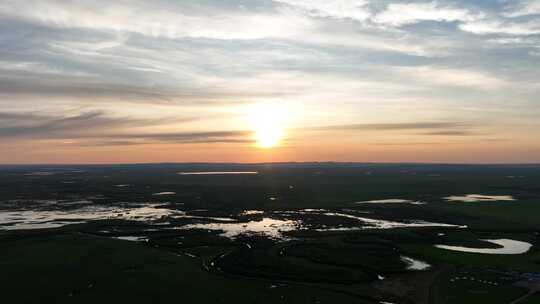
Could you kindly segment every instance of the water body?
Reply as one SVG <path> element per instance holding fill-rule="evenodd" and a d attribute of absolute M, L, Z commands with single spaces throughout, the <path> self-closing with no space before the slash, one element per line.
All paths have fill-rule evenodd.
<path fill-rule="evenodd" d="M 24 174 L 24 175 L 29 176 L 50 176 L 56 174 L 53 172 L 44 171 L 40 171 L 38 172 L 32 172 Z"/>
<path fill-rule="evenodd" d="M 242 212 L 238 215 L 245 216 L 257 215 L 264 214 L 264 211 L 260 210 L 246 210 Z"/>
<path fill-rule="evenodd" d="M 220 217 L 214 217 L 202 216 L 190 215 L 186 215 L 184 212 L 184 214 L 176 216 L 173 217 L 176 218 L 186 218 L 199 219 L 215 221 L 222 222 L 236 222 L 237 220 L 232 218 Z"/>
<path fill-rule="evenodd" d="M 116 237 L 113 238 L 123 240 L 129 241 L 142 242 L 146 242 L 149 240 L 145 237 L 139 236 L 120 236 Z"/>
<path fill-rule="evenodd" d="M 163 205 L 153 204 L 145 204 L 130 207 L 114 206 L 84 206 L 80 208 L 69 210 L 18 210 L 0 211 L 0 230 L 44 229 L 51 228 L 56 228 L 71 224 L 79 224 L 94 220 L 117 219 L 148 222 L 158 220 L 170 216 L 176 215 L 183 216 L 184 212 L 163 208 L 158 208 Z"/>
<path fill-rule="evenodd" d="M 425 262 L 418 260 L 405 256 L 401 256 L 400 258 L 403 262 L 407 264 L 406 270 L 410 270 L 418 271 L 430 269 L 431 265 Z"/>
<path fill-rule="evenodd" d="M 259 174 L 259 172 L 255 171 L 201 171 L 197 172 L 180 172 L 176 174 L 183 175 L 250 175 Z"/>
<path fill-rule="evenodd" d="M 178 229 L 196 229 L 219 230 L 223 231 L 220 235 L 230 238 L 235 238 L 240 235 L 245 234 L 260 234 L 273 239 L 286 239 L 283 232 L 293 231 L 300 228 L 300 222 L 292 220 L 284 220 L 268 218 L 263 218 L 262 220 L 236 223 L 205 223 L 189 224 L 181 227 Z"/>
<path fill-rule="evenodd" d="M 327 212 L 322 214 L 329 216 L 334 216 L 350 218 L 355 219 L 363 223 L 364 225 L 360 227 L 344 227 L 332 228 L 316 229 L 319 231 L 345 231 L 349 230 L 372 229 L 390 229 L 395 228 L 418 227 L 438 227 L 461 228 L 465 228 L 468 226 L 453 225 L 455 224 L 438 223 L 423 221 L 402 222 L 390 221 L 386 220 L 374 219 L 363 217 L 342 213 Z"/>
<path fill-rule="evenodd" d="M 191 229 L 196 228 L 212 230 L 221 230 L 224 236 L 233 238 L 241 234 L 259 234 L 278 239 L 283 238 L 283 232 L 307 228 L 302 227 L 302 216 L 315 216 L 340 217 L 357 220 L 359 224 L 351 227 L 322 227 L 316 231 L 350 231 L 368 229 L 384 229 L 414 227 L 465 227 L 449 224 L 420 221 L 400 222 L 368 218 L 352 214 L 340 212 L 333 212 L 323 209 L 307 209 L 273 212 L 280 218 L 284 215 L 287 219 L 277 219 L 267 217 L 247 222 L 238 222 L 237 217 L 215 217 L 196 214 L 189 214 L 184 211 L 168 209 L 167 205 L 152 203 L 142 204 L 92 205 L 92 201 L 88 200 L 70 201 L 45 201 L 32 201 L 32 205 L 17 201 L 11 202 L 12 209 L 0 212 L 0 230 L 40 229 L 55 228 L 71 224 L 79 224 L 97 220 L 115 219 L 148 222 L 154 225 L 162 224 L 166 220 L 177 218 L 201 219 L 208 222 L 190 224 L 173 228 L 177 229 Z M 246 210 L 238 214 L 242 216 L 264 215 L 264 210 Z M 68 210 L 57 207 L 69 206 Z M 39 202 L 43 204 L 35 206 Z"/>
<path fill-rule="evenodd" d="M 431 222 L 419 220 L 406 222 L 401 222 L 369 218 L 346 213 L 336 212 L 330 212 L 324 209 L 300 209 L 302 210 L 290 211 L 275 211 L 276 214 L 291 215 L 304 215 L 308 216 L 312 214 L 317 214 L 325 216 L 340 217 L 354 219 L 359 222 L 359 226 L 341 227 L 327 227 L 323 224 L 323 228 L 318 228 L 313 230 L 322 232 L 329 231 L 351 231 L 371 229 L 383 229 L 404 228 L 427 227 L 459 228 L 467 228 L 467 225 L 458 225 L 452 224 Z M 352 212 L 356 210 L 347 210 Z M 363 213 L 370 213 L 368 212 L 360 212 Z"/>
<path fill-rule="evenodd" d="M 314 209 L 309 208 L 305 209 L 302 209 L 299 211 L 304 212 L 326 212 L 329 210 L 323 209 Z"/>
<path fill-rule="evenodd" d="M 422 205 L 426 204 L 425 202 L 409 200 L 405 199 L 383 199 L 379 200 L 372 200 L 366 201 L 356 202 L 356 204 L 405 204 L 418 205 Z"/>
<path fill-rule="evenodd" d="M 47 200 L 19 201 L 15 200 L 6 202 L 10 209 L 8 210 L 0 210 L 0 230 L 46 229 L 51 228 L 56 228 L 72 224 L 80 224 L 96 220 L 116 219 L 134 221 L 152 222 L 153 225 L 171 224 L 162 221 L 167 218 L 179 218 L 198 219 L 219 222 L 235 222 L 238 220 L 227 217 L 218 217 L 194 215 L 186 214 L 186 211 L 168 209 L 166 204 L 153 203 L 139 204 L 132 204 L 120 203 L 116 205 L 93 205 L 93 202 L 89 200 L 73 200 L 67 201 Z M 259 212 L 251 211 L 246 214 L 254 214 Z"/>
<path fill-rule="evenodd" d="M 168 191 L 170 192 L 162 192 L 151 194 L 154 196 L 159 196 L 172 195 L 176 195 L 176 192 L 172 192 Z"/>
<path fill-rule="evenodd" d="M 442 249 L 471 253 L 490 254 L 500 254 L 505 255 L 522 254 L 528 252 L 533 245 L 527 242 L 508 239 L 484 239 L 480 241 L 484 241 L 501 246 L 501 248 L 477 248 L 457 246 L 439 245 L 435 245 L 435 247 Z"/>
<path fill-rule="evenodd" d="M 452 196 L 444 197 L 444 199 L 448 201 L 461 202 L 484 202 L 505 201 L 515 201 L 515 200 L 512 196 L 508 195 L 492 195 L 470 194 L 466 194 L 468 195 L 458 196 Z"/>

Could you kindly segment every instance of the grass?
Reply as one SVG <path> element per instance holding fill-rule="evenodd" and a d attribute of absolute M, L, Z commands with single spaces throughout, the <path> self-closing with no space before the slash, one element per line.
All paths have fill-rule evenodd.
<path fill-rule="evenodd" d="M 406 252 L 421 257 L 425 259 L 439 263 L 444 263 L 461 266 L 467 266 L 490 267 L 509 271 L 511 270 L 529 272 L 536 271 L 540 271 L 540 251 L 533 249 L 527 253 L 518 255 L 496 255 L 456 252 L 444 249 L 440 249 L 428 244 L 403 244 L 402 249 Z"/>
<path fill-rule="evenodd" d="M 512 285 L 514 279 L 511 274 L 507 274 L 480 267 L 462 267 L 437 278 L 438 282 L 434 286 L 432 296 L 432 300 L 433 304 L 484 303 L 502 304 L 509 303 L 529 292 L 522 288 L 516 287 Z"/>
<path fill-rule="evenodd" d="M 504 280 L 496 287 L 470 280 L 450 281 L 453 276 L 465 276 L 500 281 L 500 271 L 540 271 L 540 220 L 540 166 L 375 165 L 369 164 L 195 165 L 82 166 L 83 173 L 74 173 L 65 168 L 7 167 L 0 170 L 0 207 L 11 208 L 9 200 L 56 199 L 90 199 L 97 204 L 115 204 L 119 202 L 172 202 L 183 211 L 227 218 L 244 210 L 294 210 L 304 208 L 324 208 L 337 212 L 345 212 L 341 208 L 352 209 L 368 217 L 399 221 L 419 219 L 435 222 L 468 225 L 468 229 L 442 228 L 376 230 L 352 232 L 321 232 L 302 230 L 289 234 L 297 240 L 278 244 L 265 238 L 247 237 L 232 241 L 219 236 L 214 232 L 172 229 L 148 233 L 151 240 L 148 244 L 106 238 L 102 230 L 114 230 L 117 235 L 138 235 L 150 225 L 113 220 L 101 221 L 35 233 L 0 232 L 0 262 L 3 302 L 10 303 L 150 303 L 378 303 L 382 300 L 399 303 L 418 303 L 405 291 L 419 289 L 430 292 L 434 304 L 469 303 L 507 303 L 524 292 Z M 469 246 L 490 246 L 477 240 L 485 238 L 509 238 L 531 242 L 536 246 L 527 254 L 512 256 L 459 253 L 432 247 L 439 243 Z M 474 193 L 492 195 L 513 195 L 518 201 L 464 203 L 444 201 L 444 196 Z M 407 255 L 433 264 L 432 269 L 424 274 L 404 271 L 399 255 Z M 177 171 L 260 171 L 254 176 L 180 176 Z M 427 205 L 358 205 L 357 201 L 396 198 L 424 201 Z M 313 216 L 300 219 L 305 223 L 331 226 L 336 224 L 357 225 L 357 220 Z M 383 273 L 394 290 L 386 294 L 374 287 L 373 279 Z M 55 171 L 53 175 L 35 177 L 24 175 L 32 171 Z M 168 219 L 172 226 L 179 226 L 197 219 Z M 151 194 L 165 191 L 177 192 L 175 196 L 159 197 Z M 536 294 L 523 303 L 540 303 Z M 196 258 L 185 256 L 182 252 L 194 254 Z M 405 281 L 400 292 L 399 278 Z M 119 189 L 116 184 L 130 184 Z M 217 266 L 206 269 L 213 261 Z M 27 202 L 14 203 L 24 207 Z"/>
<path fill-rule="evenodd" d="M 68 234 L 45 237 L 24 239 L 4 243 L 0 255 L 2 274 L 0 281 L 3 303 L 93 303 L 106 301 L 108 303 L 168 303 L 173 302 L 192 303 L 276 303 L 285 301 L 297 303 L 330 302 L 337 300 L 343 303 L 365 303 L 353 297 L 342 294 L 309 287 L 289 286 L 270 288 L 271 282 L 253 280 L 231 279 L 206 272 L 190 257 L 180 256 L 150 247 L 140 243 L 99 238 L 76 234 Z"/>

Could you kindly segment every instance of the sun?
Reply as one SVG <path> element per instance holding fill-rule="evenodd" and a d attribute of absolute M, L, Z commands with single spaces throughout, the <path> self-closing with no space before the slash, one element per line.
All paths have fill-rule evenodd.
<path fill-rule="evenodd" d="M 248 109 L 247 117 L 251 127 L 254 132 L 254 136 L 258 147 L 267 149 L 278 146 L 283 137 L 288 114 L 283 105 L 268 103 L 260 103 L 252 106 Z"/>

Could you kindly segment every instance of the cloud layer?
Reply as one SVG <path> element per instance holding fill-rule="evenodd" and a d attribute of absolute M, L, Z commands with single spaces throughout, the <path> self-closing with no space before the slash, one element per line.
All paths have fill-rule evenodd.
<path fill-rule="evenodd" d="M 540 1 L 448 1 L 444 0 L 384 1 L 356 0 L 322 1 L 317 0 L 141 1 L 6 0 L 0 3 L 0 136 L 0 153 L 8 156 L 1 162 L 20 161 L 23 156 L 13 153 L 39 140 L 39 152 L 51 151 L 60 141 L 81 147 L 93 146 L 123 148 L 141 144 L 197 146 L 188 148 L 194 153 L 216 146 L 240 150 L 252 147 L 254 127 L 245 121 L 251 105 L 262 103 L 283 106 L 293 118 L 285 128 L 291 130 L 282 145 L 301 160 L 316 141 L 329 149 L 323 155 L 329 158 L 345 158 L 336 151 L 350 143 L 350 151 L 359 151 L 366 143 L 431 142 L 457 144 L 463 149 L 477 149 L 480 142 L 496 143 L 513 137 L 514 157 L 540 161 L 527 151 L 538 151 L 538 124 L 540 83 Z M 432 150 L 442 161 L 447 154 Z M 500 144 L 497 151 L 507 149 Z M 351 132 L 363 135 L 354 138 Z M 85 154 L 83 162 L 92 156 Z"/>

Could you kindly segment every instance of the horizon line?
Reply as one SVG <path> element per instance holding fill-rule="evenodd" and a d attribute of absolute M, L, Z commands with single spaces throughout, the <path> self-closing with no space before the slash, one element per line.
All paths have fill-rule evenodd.
<path fill-rule="evenodd" d="M 540 166 L 540 162 L 498 162 L 486 163 L 464 162 L 381 162 L 373 161 L 369 162 L 353 161 L 283 161 L 279 162 L 144 162 L 122 163 L 105 163 L 107 162 L 99 163 L 15 163 L 11 164 L 7 163 L 0 163 L 0 167 L 14 166 L 111 166 L 134 165 L 273 165 L 296 164 L 345 164 L 368 165 L 460 165 L 483 166 L 507 166 L 511 165 L 518 166 Z"/>

